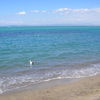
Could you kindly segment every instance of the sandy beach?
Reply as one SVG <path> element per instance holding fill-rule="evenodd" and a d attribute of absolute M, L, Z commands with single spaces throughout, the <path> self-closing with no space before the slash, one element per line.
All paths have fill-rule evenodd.
<path fill-rule="evenodd" d="M 100 100 L 100 75 L 96 75 L 98 76 L 94 76 L 92 77 L 86 78 L 73 82 L 69 83 L 65 85 L 55 86 L 48 88 L 37 90 L 33 91 L 35 90 L 24 90 L 19 92 L 19 91 L 13 93 L 9 93 L 0 95 L 0 100 Z"/>

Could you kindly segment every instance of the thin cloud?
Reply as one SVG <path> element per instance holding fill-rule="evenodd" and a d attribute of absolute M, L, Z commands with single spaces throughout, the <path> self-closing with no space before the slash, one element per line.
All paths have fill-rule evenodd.
<path fill-rule="evenodd" d="M 41 11 L 39 10 L 31 10 L 32 13 L 39 13 Z"/>
<path fill-rule="evenodd" d="M 11 20 L 0 20 L 0 24 L 2 25 L 6 25 L 4 24 L 9 25 L 20 25 L 24 24 L 23 21 Z"/>
<path fill-rule="evenodd" d="M 69 8 L 60 8 L 55 10 L 54 11 L 54 12 L 59 13 L 60 12 L 64 12 L 72 10 Z"/>
<path fill-rule="evenodd" d="M 34 17 L 34 21 L 33 19 L 28 19 L 24 20 L 23 18 L 23 22 L 27 24 L 27 23 L 30 24 L 33 22 L 37 25 L 37 24 L 41 25 L 39 24 L 45 24 L 43 23 L 48 24 L 48 23 L 52 24 L 56 24 L 69 25 L 100 25 L 100 8 L 82 8 L 78 9 L 66 8 L 58 8 L 60 9 L 46 10 L 34 10 L 34 9 L 30 11 L 28 11 L 29 16 L 32 16 Z M 20 15 L 24 15 L 27 13 L 24 11 L 16 13 Z M 37 17 L 33 15 L 35 14 L 39 14 L 39 16 Z M 42 13 L 45 14 L 45 19 L 42 15 L 41 17 Z M 32 14 L 30 15 L 30 13 L 34 13 Z"/>
<path fill-rule="evenodd" d="M 20 11 L 22 12 L 18 12 L 15 14 L 22 15 L 26 15 L 26 12 L 24 11 Z"/>
<path fill-rule="evenodd" d="M 86 8 L 77 9 L 65 8 L 60 8 L 55 10 L 52 12 L 59 13 L 68 13 L 66 12 L 73 13 L 100 13 L 100 8 L 96 8 L 92 9 Z"/>
<path fill-rule="evenodd" d="M 32 10 L 29 12 L 34 13 L 46 13 L 48 11 L 46 10 Z"/>
<path fill-rule="evenodd" d="M 49 12 L 46 10 L 41 10 L 42 14 L 43 13 Z"/>
<path fill-rule="evenodd" d="M 62 24 L 68 24 L 75 25 L 73 24 L 77 25 L 75 24 L 84 25 L 100 25 L 100 8 L 83 8 L 79 9 L 65 8 L 58 8 L 60 9 L 53 10 L 53 11 L 56 16 L 56 13 L 59 19 L 58 22 L 60 20 Z"/>

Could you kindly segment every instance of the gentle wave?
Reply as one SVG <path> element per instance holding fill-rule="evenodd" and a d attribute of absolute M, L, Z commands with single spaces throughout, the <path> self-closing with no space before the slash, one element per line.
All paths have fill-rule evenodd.
<path fill-rule="evenodd" d="M 75 70 L 69 69 L 71 70 L 65 69 L 67 70 L 63 69 L 65 70 L 55 71 L 54 70 L 52 71 L 44 72 L 44 74 L 42 74 L 39 76 L 36 75 L 40 73 L 35 74 L 37 73 L 33 74 L 35 73 L 28 74 L 26 75 L 24 74 L 17 76 L 18 75 L 14 76 L 4 76 L 0 78 L 0 94 L 5 93 L 3 92 L 11 91 L 11 90 L 20 88 L 25 87 L 32 84 L 37 84 L 43 82 L 52 81 L 50 80 L 65 79 L 72 79 L 86 77 L 93 76 L 99 74 L 100 74 L 100 64 L 92 64 L 91 67 L 78 69 L 73 69 Z"/>

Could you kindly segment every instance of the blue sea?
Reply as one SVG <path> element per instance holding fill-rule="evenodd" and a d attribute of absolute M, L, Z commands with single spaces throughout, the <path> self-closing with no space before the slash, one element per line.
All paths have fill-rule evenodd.
<path fill-rule="evenodd" d="M 99 74 L 100 74 L 100 27 L 98 26 L 7 26 L 5 27 L 0 27 L 0 93 L 2 93 L 16 89 L 17 89 L 31 85 L 37 84 L 43 82 L 59 79 L 75 79 L 85 77 L 93 76 Z M 32 65 L 30 65 L 30 60 L 31 60 L 35 63 Z"/>

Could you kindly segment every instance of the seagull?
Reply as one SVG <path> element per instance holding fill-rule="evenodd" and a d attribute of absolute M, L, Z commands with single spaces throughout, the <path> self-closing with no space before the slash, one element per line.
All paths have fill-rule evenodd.
<path fill-rule="evenodd" d="M 29 61 L 30 65 L 31 66 L 35 63 L 31 60 Z"/>

